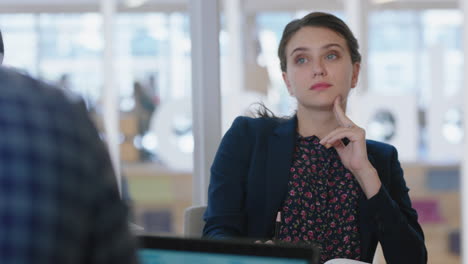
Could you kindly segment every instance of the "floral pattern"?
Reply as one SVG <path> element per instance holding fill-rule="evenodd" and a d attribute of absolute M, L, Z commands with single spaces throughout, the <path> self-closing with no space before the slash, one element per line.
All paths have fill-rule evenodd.
<path fill-rule="evenodd" d="M 321 263 L 334 258 L 360 259 L 360 237 L 358 227 L 358 205 L 359 199 L 363 194 L 361 188 L 353 175 L 343 166 L 337 153 L 334 148 L 327 149 L 319 143 L 317 136 L 305 137 L 298 135 L 288 186 L 288 193 L 282 207 L 282 220 L 279 232 L 279 239 L 283 242 L 317 244 L 321 249 Z"/>

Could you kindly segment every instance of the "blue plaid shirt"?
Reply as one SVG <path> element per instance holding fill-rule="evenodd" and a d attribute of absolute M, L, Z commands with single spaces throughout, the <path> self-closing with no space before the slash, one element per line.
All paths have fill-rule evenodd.
<path fill-rule="evenodd" d="M 129 232 L 127 222 L 127 208 L 120 199 L 110 160 L 104 144 L 100 140 L 96 130 L 89 118 L 81 101 L 41 82 L 7 69 L 0 67 L 0 264 L 16 264 L 117 263 L 135 263 L 134 240 Z"/>

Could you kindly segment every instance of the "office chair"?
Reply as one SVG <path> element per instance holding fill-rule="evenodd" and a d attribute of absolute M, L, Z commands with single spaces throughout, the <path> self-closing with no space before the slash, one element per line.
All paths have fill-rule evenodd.
<path fill-rule="evenodd" d="M 185 209 L 184 216 L 184 236 L 187 237 L 199 238 L 202 236 L 203 228 L 205 224 L 205 222 L 203 219 L 203 215 L 206 210 L 207 206 L 205 205 L 203 206 L 193 206 Z"/>

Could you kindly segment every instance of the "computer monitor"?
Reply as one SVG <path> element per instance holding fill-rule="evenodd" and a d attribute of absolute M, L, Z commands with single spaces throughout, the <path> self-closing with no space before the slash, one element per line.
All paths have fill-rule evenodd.
<path fill-rule="evenodd" d="M 138 257 L 141 264 L 183 264 L 187 263 L 220 264 L 317 264 L 320 254 L 318 247 L 313 246 L 275 245 L 257 244 L 245 241 L 192 239 L 169 237 L 143 236 L 138 237 L 139 242 Z"/>

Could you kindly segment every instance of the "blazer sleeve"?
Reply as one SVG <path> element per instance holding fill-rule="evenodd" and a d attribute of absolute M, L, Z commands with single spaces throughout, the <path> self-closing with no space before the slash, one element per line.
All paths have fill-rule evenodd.
<path fill-rule="evenodd" d="M 363 212 L 367 212 L 361 217 L 369 217 L 368 222 L 374 224 L 374 229 L 381 244 L 384 256 L 388 264 L 419 263 L 427 263 L 427 252 L 424 241 L 424 234 L 417 220 L 417 213 L 412 207 L 410 199 L 408 194 L 409 190 L 403 177 L 403 171 L 398 160 L 397 150 L 391 146 L 391 158 L 390 169 L 386 172 L 377 168 L 380 173 L 389 173 L 390 181 L 386 188 L 382 183 L 382 186 L 377 194 L 363 203 Z"/>
<path fill-rule="evenodd" d="M 246 223 L 245 201 L 246 181 L 249 168 L 249 159 L 251 150 L 251 146 L 248 125 L 248 121 L 246 117 L 238 117 L 223 138 L 216 154 L 211 170 L 210 182 L 208 192 L 208 202 L 207 209 L 204 215 L 205 224 L 203 232 L 204 237 L 212 238 L 235 237 L 245 237 L 247 232 Z"/>

